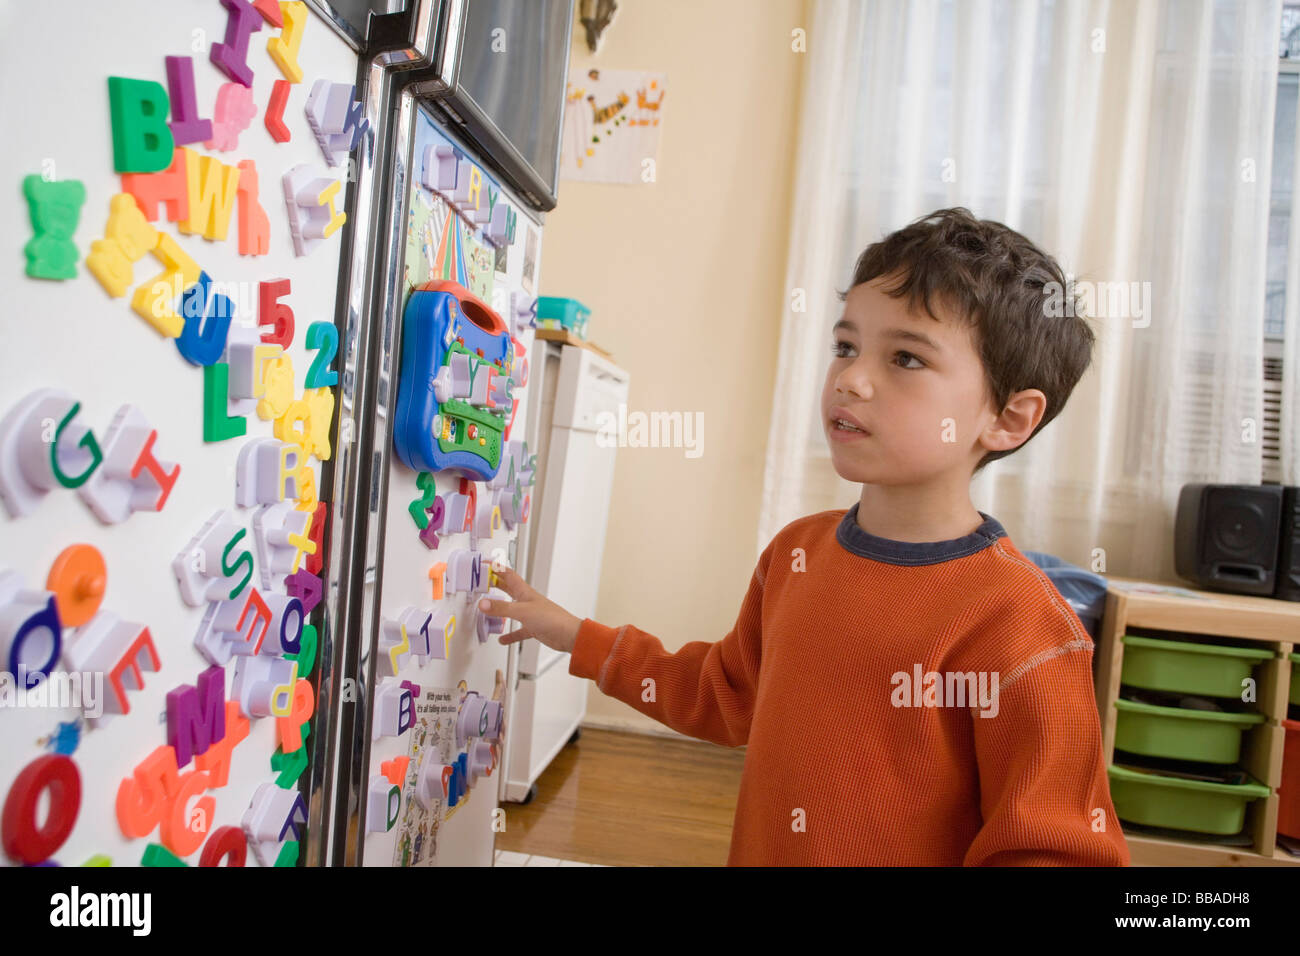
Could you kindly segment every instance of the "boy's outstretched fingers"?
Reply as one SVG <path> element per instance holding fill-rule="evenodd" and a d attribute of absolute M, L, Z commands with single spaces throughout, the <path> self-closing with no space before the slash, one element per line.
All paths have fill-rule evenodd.
<path fill-rule="evenodd" d="M 496 587 L 504 591 L 514 600 L 510 601 L 485 597 L 478 602 L 478 609 L 495 617 L 512 617 L 510 610 L 516 602 L 523 600 L 530 596 L 531 589 L 524 579 L 511 567 L 496 573 L 497 581 Z"/>
<path fill-rule="evenodd" d="M 497 573 L 498 586 L 509 594 L 513 599 L 518 600 L 525 598 L 531 589 L 525 580 L 512 568 L 508 567 Z"/>
<path fill-rule="evenodd" d="M 500 644 L 505 645 L 519 642 L 528 639 L 529 635 L 525 633 L 525 629 L 521 628 L 502 635 L 499 639 Z"/>

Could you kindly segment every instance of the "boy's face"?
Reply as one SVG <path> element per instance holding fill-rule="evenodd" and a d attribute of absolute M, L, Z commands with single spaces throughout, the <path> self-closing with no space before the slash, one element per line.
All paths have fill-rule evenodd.
<path fill-rule="evenodd" d="M 847 481 L 885 485 L 923 484 L 947 477 L 967 483 L 984 449 L 978 437 L 997 417 L 970 329 L 956 322 L 936 321 L 923 311 L 917 316 L 908 311 L 906 298 L 894 298 L 880 289 L 895 282 L 884 277 L 853 287 L 846 298 L 843 315 L 832 331 L 832 356 L 821 400 L 823 423 L 836 472 Z M 869 434 L 837 428 L 834 419 L 846 416 L 856 420 Z M 944 316 L 937 300 L 933 307 Z"/>

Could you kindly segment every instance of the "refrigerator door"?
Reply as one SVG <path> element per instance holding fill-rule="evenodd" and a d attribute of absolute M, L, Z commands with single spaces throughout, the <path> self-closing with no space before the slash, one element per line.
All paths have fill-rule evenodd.
<path fill-rule="evenodd" d="M 355 668 L 359 705 L 349 777 L 348 863 L 373 866 L 492 865 L 501 749 L 510 726 L 506 693 L 507 648 L 496 640 L 510 622 L 484 618 L 476 604 L 489 590 L 492 560 L 516 564 L 518 533 L 528 517 L 533 460 L 523 436 L 529 394 L 527 352 L 540 261 L 541 227 L 522 204 L 486 172 L 475 155 L 438 124 L 409 88 L 401 97 L 392 179 L 404 186 L 394 207 L 392 241 L 384 257 L 393 273 L 379 312 L 383 328 L 373 366 L 377 373 L 366 552 L 375 556 L 367 568 Z M 433 467 L 415 457 L 433 448 L 462 453 L 467 446 L 495 466 L 495 475 Z M 487 400 L 507 379 L 513 383 L 508 410 Z M 432 392 L 439 404 L 436 415 L 415 400 Z M 501 345 L 507 328 L 510 352 L 498 362 L 494 349 Z M 450 370 L 461 360 L 467 377 L 457 385 Z M 408 444 L 400 458 L 393 437 L 398 428 Z"/>
<path fill-rule="evenodd" d="M 335 594 L 316 565 L 332 542 L 312 539 L 333 509 L 331 468 L 339 453 L 339 387 L 340 263 L 353 231 L 337 224 L 348 211 L 348 149 L 335 141 L 328 161 L 304 110 L 316 81 L 339 84 L 329 95 L 351 104 L 359 65 L 353 48 L 312 5 L 287 4 L 283 29 L 261 21 L 232 27 L 241 15 L 212 0 L 46 0 L 10 9 L 0 43 L 0 79 L 7 93 L 3 259 L 9 264 L 0 381 L 0 634 L 9 661 L 52 668 L 45 682 L 15 695 L 0 688 L 0 787 L 10 804 L 27 808 L 16 825 L 25 835 L 9 864 L 51 859 L 68 866 L 106 856 L 115 866 L 244 855 L 248 865 L 292 865 L 322 814 L 327 789 L 316 753 L 329 696 L 332 637 L 325 624 Z M 274 140 L 266 123 L 276 85 L 299 70 L 281 117 L 289 141 Z M 43 800 L 60 824 L 43 836 L 35 824 Z M 315 235 L 293 237 L 299 221 L 322 213 Z M 303 619 L 317 624 L 314 649 Z"/>

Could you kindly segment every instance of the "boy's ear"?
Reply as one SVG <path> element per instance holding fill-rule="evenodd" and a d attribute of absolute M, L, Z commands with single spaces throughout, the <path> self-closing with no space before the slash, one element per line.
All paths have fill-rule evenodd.
<path fill-rule="evenodd" d="M 1025 389 L 1011 394 L 1003 410 L 996 420 L 987 427 L 981 437 L 981 443 L 988 451 L 1003 451 L 1017 448 L 1031 436 L 1045 413 L 1046 395 L 1039 389 Z"/>

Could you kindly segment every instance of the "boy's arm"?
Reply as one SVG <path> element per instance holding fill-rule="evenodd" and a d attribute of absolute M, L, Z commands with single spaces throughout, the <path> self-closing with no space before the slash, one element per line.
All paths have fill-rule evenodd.
<path fill-rule="evenodd" d="M 759 559 L 733 629 L 718 643 L 697 641 L 688 643 L 675 653 L 667 652 L 658 638 L 631 625 L 609 627 L 585 618 L 579 629 L 569 665 L 569 674 L 594 680 L 601 691 L 685 735 L 728 746 L 738 746 L 747 742 L 753 711 L 761 659 L 761 615 L 764 582 L 772 548 L 771 543 Z"/>
<path fill-rule="evenodd" d="M 999 687 L 996 716 L 986 717 L 972 710 L 984 824 L 966 853 L 964 865 L 1127 866 L 1130 862 L 1129 851 L 1111 801 L 1093 689 L 1091 642 L 1078 639 L 1043 652 L 1020 674 L 999 675 L 1008 685 Z"/>

